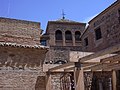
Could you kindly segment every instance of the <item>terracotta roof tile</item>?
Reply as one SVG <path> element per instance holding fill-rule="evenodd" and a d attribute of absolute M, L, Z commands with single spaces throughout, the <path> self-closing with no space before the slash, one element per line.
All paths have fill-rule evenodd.
<path fill-rule="evenodd" d="M 30 48 L 43 49 L 47 49 L 50 48 L 45 46 L 39 45 L 25 45 L 14 43 L 12 43 L 0 42 L 0 46 L 6 46 L 17 47 L 26 48 Z"/>

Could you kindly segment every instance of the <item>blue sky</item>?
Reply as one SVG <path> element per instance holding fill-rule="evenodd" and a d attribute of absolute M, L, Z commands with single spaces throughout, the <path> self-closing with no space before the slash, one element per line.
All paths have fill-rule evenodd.
<path fill-rule="evenodd" d="M 68 19 L 80 22 L 86 22 L 102 11 L 114 2 L 117 0 L 0 0 L 0 17 L 5 17 L 19 19 L 32 21 L 36 21 L 41 23 L 41 28 L 45 30 L 46 28 L 47 22 L 51 20 L 56 20 L 61 18 L 62 16 L 62 9 L 64 9 L 66 19 Z"/>

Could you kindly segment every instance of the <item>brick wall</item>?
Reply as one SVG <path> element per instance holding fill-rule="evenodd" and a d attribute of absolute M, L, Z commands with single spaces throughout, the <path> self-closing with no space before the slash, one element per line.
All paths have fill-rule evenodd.
<path fill-rule="evenodd" d="M 50 21 L 49 23 L 48 21 L 47 31 L 46 29 L 46 34 L 48 34 L 50 38 L 48 42 L 48 45 L 53 46 L 81 46 L 81 42 L 75 42 L 75 32 L 78 31 L 81 33 L 82 33 L 85 28 L 85 25 L 87 24 L 83 23 L 77 23 L 77 24 L 73 22 L 65 22 L 67 21 L 63 22 L 55 21 Z M 62 36 L 63 40 L 60 42 L 55 39 L 55 33 L 58 29 L 59 30 L 62 32 Z M 71 41 L 67 40 L 69 41 L 65 40 L 65 33 L 66 31 L 70 31 L 72 35 L 72 40 Z"/>
<path fill-rule="evenodd" d="M 46 75 L 45 74 L 43 71 L 42 66 L 45 56 L 46 50 L 25 48 L 15 47 L 7 47 L 3 46 L 5 47 L 0 47 L 0 90 L 38 90 L 40 88 L 41 88 L 40 90 L 45 90 L 45 79 L 42 78 Z M 41 82 L 42 80 L 42 87 L 41 84 L 39 86 L 39 82 Z"/>
<path fill-rule="evenodd" d="M 23 44 L 33 44 L 31 45 L 35 44 L 39 44 L 41 30 L 40 29 L 40 23 L 28 21 L 20 20 L 5 18 L 1 18 L 0 16 L 0 41 L 11 42 Z"/>
<path fill-rule="evenodd" d="M 120 13 L 119 14 L 120 6 L 120 2 L 118 1 L 116 2 L 104 11 L 101 13 L 95 18 L 89 22 L 89 26 L 86 30 L 82 37 L 82 41 L 83 51 L 98 51 L 117 44 L 120 42 L 120 19 L 119 21 Z M 101 30 L 102 38 L 98 40 L 96 40 L 95 31 L 97 28 L 101 28 Z M 87 36 L 88 38 L 88 46 L 85 46 L 85 42 L 84 40 Z"/>
<path fill-rule="evenodd" d="M 38 76 L 39 78 L 41 74 L 41 77 L 43 77 L 41 73 L 38 72 L 40 71 L 34 70 L 35 71 L 31 70 L 1 70 L 0 73 L 0 90 L 38 90 L 37 88 L 42 88 L 40 89 L 39 90 L 45 90 L 45 85 L 44 81 L 42 81 L 43 83 L 42 82 L 43 86 L 42 87 L 37 84 L 38 83 L 37 78 L 38 80 Z"/>

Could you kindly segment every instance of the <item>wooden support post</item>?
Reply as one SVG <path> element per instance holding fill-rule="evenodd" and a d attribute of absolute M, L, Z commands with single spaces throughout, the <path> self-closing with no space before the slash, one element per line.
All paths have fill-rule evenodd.
<path fill-rule="evenodd" d="M 117 71 L 113 70 L 112 75 L 112 80 L 113 90 L 116 90 L 116 84 L 117 80 L 115 79 L 117 79 L 116 76 L 116 72 Z"/>
<path fill-rule="evenodd" d="M 46 90 L 51 90 L 51 74 L 49 72 L 46 76 Z"/>
<path fill-rule="evenodd" d="M 84 90 L 84 79 L 83 68 L 80 69 L 80 68 L 75 67 L 74 74 L 74 80 L 75 90 Z"/>

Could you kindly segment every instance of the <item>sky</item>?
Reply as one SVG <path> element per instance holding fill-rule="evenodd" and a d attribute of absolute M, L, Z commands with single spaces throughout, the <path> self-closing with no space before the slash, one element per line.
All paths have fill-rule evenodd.
<path fill-rule="evenodd" d="M 62 11 L 64 10 L 65 15 L 66 13 L 65 18 L 67 19 L 75 21 L 82 22 L 86 23 L 102 11 L 109 6 L 114 2 L 117 0 L 0 0 L 0 17 L 14 18 L 15 19 L 25 20 L 39 22 L 41 23 L 41 29 L 45 30 L 47 25 L 48 20 L 49 21 L 52 21 L 57 20 L 62 18 Z"/>

